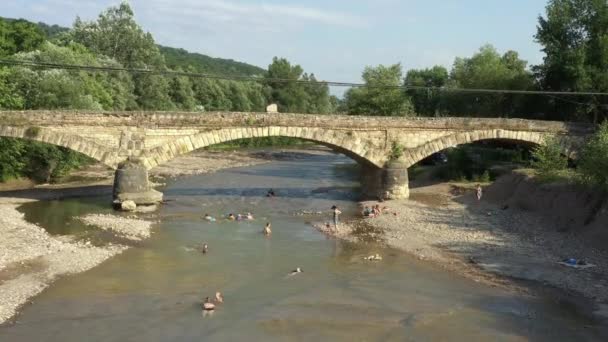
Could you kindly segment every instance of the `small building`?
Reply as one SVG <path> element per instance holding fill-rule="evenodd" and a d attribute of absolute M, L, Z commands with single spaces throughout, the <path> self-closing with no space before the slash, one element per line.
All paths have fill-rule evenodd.
<path fill-rule="evenodd" d="M 266 112 L 269 113 L 278 113 L 278 108 L 277 104 L 271 104 L 266 107 Z"/>

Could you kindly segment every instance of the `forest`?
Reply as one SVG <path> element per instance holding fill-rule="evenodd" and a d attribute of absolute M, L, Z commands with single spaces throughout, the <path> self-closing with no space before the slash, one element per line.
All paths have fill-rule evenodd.
<path fill-rule="evenodd" d="M 0 59 L 36 62 L 210 74 L 222 76 L 254 76 L 250 81 L 225 80 L 179 75 L 141 74 L 124 71 L 102 72 L 40 68 L 6 65 L 0 67 L 0 110 L 71 109 L 131 111 L 136 110 L 174 110 L 200 112 L 220 110 L 235 111 L 263 111 L 267 104 L 276 102 L 281 112 L 358 115 L 503 117 L 600 123 L 607 119 L 608 96 L 524 94 L 461 92 L 457 89 L 478 89 L 583 92 L 608 92 L 608 4 L 604 1 L 574 0 L 549 0 L 544 15 L 539 16 L 536 34 L 532 38 L 541 45 L 544 56 L 542 65 L 530 65 L 515 51 L 498 52 L 492 45 L 484 45 L 472 56 L 456 58 L 450 69 L 440 66 L 403 71 L 402 64 L 367 66 L 362 72 L 363 87 L 350 88 L 341 99 L 331 95 L 328 85 L 286 58 L 274 57 L 266 69 L 240 62 L 212 57 L 175 48 L 159 46 L 152 35 L 137 24 L 132 8 L 125 2 L 105 10 L 93 22 L 76 18 L 71 29 L 19 19 L 0 18 Z M 0 181 L 25 176 L 41 181 L 51 181 L 71 169 L 87 162 L 85 158 L 65 149 L 31 142 L 2 138 L 0 142 Z"/>

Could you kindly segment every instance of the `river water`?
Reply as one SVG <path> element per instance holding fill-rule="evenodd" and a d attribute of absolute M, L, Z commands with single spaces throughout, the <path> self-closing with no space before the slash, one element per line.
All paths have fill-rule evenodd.
<path fill-rule="evenodd" d="M 329 208 L 336 203 L 348 216 L 355 212 L 353 188 L 358 186 L 357 177 L 348 170 L 351 161 L 339 155 L 313 155 L 301 159 L 280 161 L 258 166 L 225 170 L 218 173 L 181 178 L 170 182 L 163 191 L 169 202 L 162 207 L 152 238 L 87 272 L 58 280 L 22 311 L 15 325 L 0 327 L 0 341 L 298 341 L 302 340 L 341 341 L 600 341 L 585 319 L 545 298 L 531 298 L 479 284 L 421 262 L 399 252 L 373 244 L 355 244 L 328 238 L 313 229 L 308 222 L 312 220 L 330 219 Z M 108 197 L 32 203 L 23 208 L 27 219 L 39 223 L 53 234 L 77 234 L 102 242 L 108 237 L 80 224 L 70 217 L 93 212 L 107 212 Z M 250 211 L 257 217 L 254 222 L 202 222 L 201 217 L 205 212 L 215 216 Z M 203 297 L 212 296 L 218 290 L 223 292 L 226 302 L 211 315 L 203 315 L 199 305 Z M 260 233 L 266 221 L 272 222 L 273 236 L 267 239 Z M 385 260 L 376 263 L 363 261 L 363 257 L 374 253 L 382 254 Z M 209 243 L 209 254 L 203 255 L 192 247 L 203 242 Z M 316 217 L 293 215 L 302 210 L 325 213 Z M 269 199 L 263 195 L 272 187 L 279 197 Z M 285 275 L 299 266 L 304 272 L 292 277 Z"/>

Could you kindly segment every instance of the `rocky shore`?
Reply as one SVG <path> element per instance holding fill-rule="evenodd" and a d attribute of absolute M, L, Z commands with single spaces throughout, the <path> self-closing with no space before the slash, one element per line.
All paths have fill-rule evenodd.
<path fill-rule="evenodd" d="M 551 223 L 545 218 L 535 213 L 476 200 L 473 190 L 465 191 L 448 183 L 433 186 L 414 189 L 410 200 L 383 202 L 362 202 L 361 207 L 379 204 L 383 207 L 387 207 L 379 217 L 354 220 L 341 225 L 338 231 L 320 226 L 316 227 L 329 234 L 348 239 L 375 239 L 402 250 L 422 260 L 427 260 L 480 282 L 526 292 L 531 287 L 527 284 L 561 290 L 560 301 L 582 297 L 594 304 L 584 310 L 593 312 L 597 318 L 608 319 L 608 255 L 603 251 L 589 247 L 582 238 L 572 235 L 566 235 L 546 226 Z M 581 259 L 594 266 L 584 269 L 568 267 L 558 263 L 565 258 Z"/>
<path fill-rule="evenodd" d="M 89 242 L 81 242 L 73 241 L 68 237 L 55 237 L 48 234 L 43 228 L 25 221 L 22 214 L 16 208 L 27 200 L 1 198 L 0 203 L 0 266 L 0 325 L 16 314 L 18 309 L 29 302 L 30 298 L 40 293 L 54 281 L 57 277 L 82 272 L 88 270 L 111 257 L 124 251 L 127 247 L 118 245 L 109 245 L 101 247 L 94 246 Z"/>

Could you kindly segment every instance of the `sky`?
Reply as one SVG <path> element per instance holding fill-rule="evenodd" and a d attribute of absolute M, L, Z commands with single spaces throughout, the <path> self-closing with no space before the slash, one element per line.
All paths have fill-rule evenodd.
<path fill-rule="evenodd" d="M 437 65 L 451 67 L 455 57 L 469 57 L 485 44 L 492 44 L 502 53 L 508 50 L 518 51 L 521 57 L 533 64 L 541 63 L 543 55 L 534 40 L 538 16 L 544 13 L 547 0 L 278 0 L 130 0 L 138 23 L 155 37 L 157 43 L 217 57 L 233 59 L 266 68 L 274 56 L 284 57 L 316 75 L 318 79 L 331 81 L 360 82 L 362 69 L 369 65 L 401 63 L 405 69 L 430 67 Z M 0 16 L 26 19 L 70 27 L 77 15 L 86 20 L 94 20 L 101 11 L 110 6 L 118 4 L 120 0 L 0 0 Z"/>

